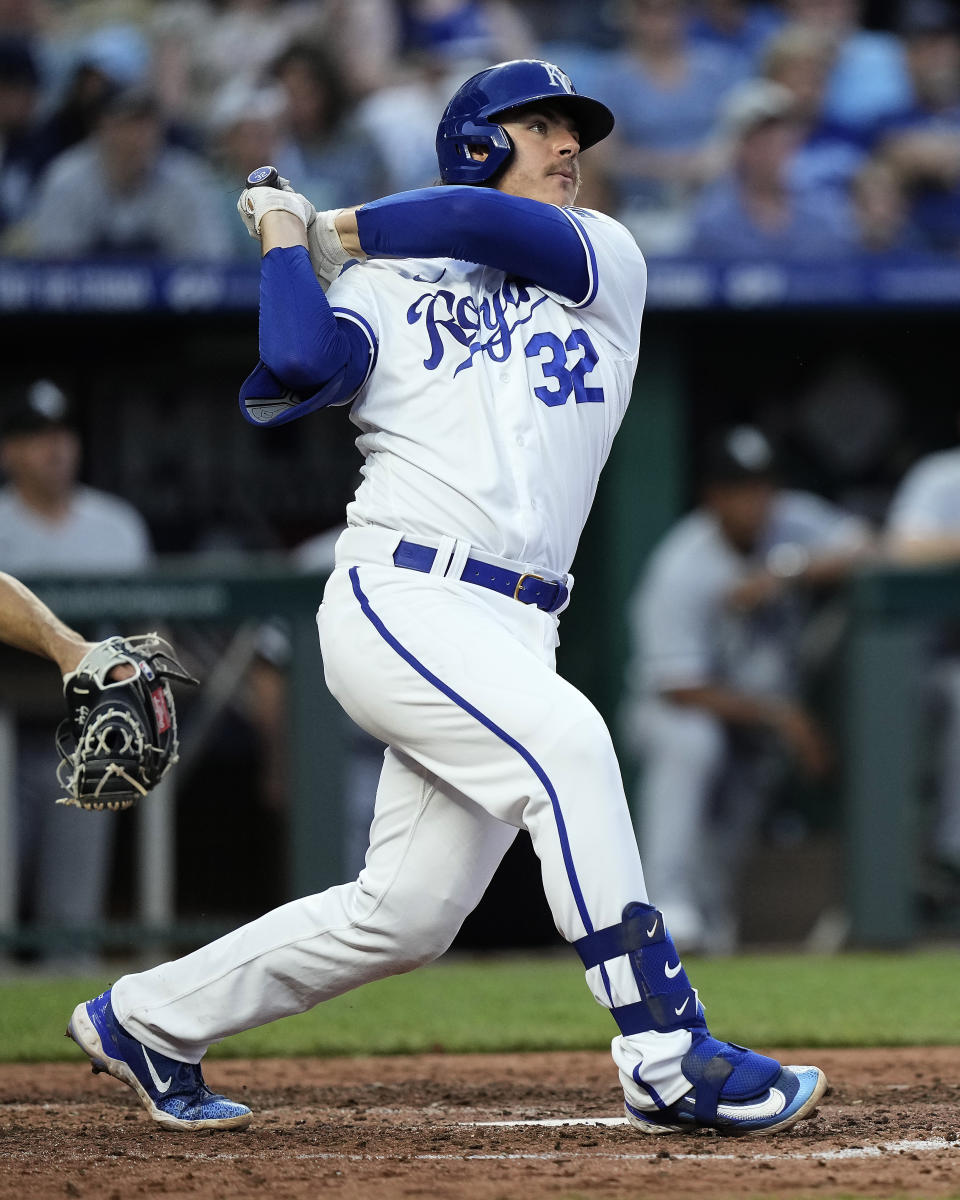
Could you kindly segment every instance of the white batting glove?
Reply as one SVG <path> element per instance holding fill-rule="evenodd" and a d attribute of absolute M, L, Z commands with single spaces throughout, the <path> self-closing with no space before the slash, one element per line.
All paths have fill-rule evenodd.
<path fill-rule="evenodd" d="M 265 213 L 271 211 L 286 211 L 301 219 L 306 227 L 313 222 L 316 212 L 310 201 L 302 195 L 294 191 L 267 187 L 246 188 L 240 195 L 237 205 L 238 212 L 250 236 L 254 238 L 260 238 L 260 223 Z"/>
<path fill-rule="evenodd" d="M 335 225 L 337 216 L 343 209 L 316 211 L 314 220 L 307 227 L 307 241 L 311 263 L 318 280 L 325 291 L 339 274 L 344 264 L 355 257 L 344 249 Z"/>
<path fill-rule="evenodd" d="M 338 275 L 346 259 L 341 257 L 342 247 L 334 225 L 335 219 L 340 210 L 314 211 L 311 220 L 307 222 L 307 241 L 311 262 L 316 276 L 325 292 Z M 295 192 L 294 188 L 290 181 L 279 175 L 277 185 L 282 191 Z"/>

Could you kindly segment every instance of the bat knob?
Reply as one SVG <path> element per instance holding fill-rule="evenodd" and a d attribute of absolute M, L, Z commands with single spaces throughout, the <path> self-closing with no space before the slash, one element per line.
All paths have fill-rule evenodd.
<path fill-rule="evenodd" d="M 277 168 L 271 165 L 265 165 L 256 169 L 249 174 L 247 178 L 247 187 L 271 187 L 275 188 L 278 186 L 279 174 Z"/>

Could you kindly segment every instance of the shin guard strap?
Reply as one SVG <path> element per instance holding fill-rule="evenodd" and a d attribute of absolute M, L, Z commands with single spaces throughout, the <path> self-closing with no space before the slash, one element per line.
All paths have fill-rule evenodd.
<path fill-rule="evenodd" d="M 602 963 L 664 940 L 665 930 L 662 916 L 659 911 L 649 906 L 643 906 L 643 911 L 636 912 L 615 925 L 598 930 L 577 940 L 573 944 L 585 968 L 589 969 Z"/>
<path fill-rule="evenodd" d="M 645 1000 L 631 1004 L 611 1008 L 611 1012 L 623 1036 L 654 1031 L 667 1032 L 676 1029 L 706 1028 L 695 989 L 680 990 L 646 996 Z"/>
<path fill-rule="evenodd" d="M 716 1118 L 722 1088 L 734 1070 L 734 1064 L 719 1054 L 707 1062 L 696 1084 L 694 1110 L 696 1121 L 703 1123 L 712 1123 Z"/>

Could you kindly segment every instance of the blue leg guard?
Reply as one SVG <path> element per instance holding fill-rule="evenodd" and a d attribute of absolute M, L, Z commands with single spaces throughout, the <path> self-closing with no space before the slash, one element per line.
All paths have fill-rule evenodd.
<path fill-rule="evenodd" d="M 658 909 L 635 901 L 625 906 L 622 922 L 579 939 L 574 945 L 587 969 L 627 954 L 642 998 L 640 1002 L 610 1009 L 623 1035 L 688 1029 L 693 1040 L 679 1067 L 692 1087 L 679 1101 L 654 1113 L 642 1112 L 627 1103 L 627 1116 L 635 1126 L 655 1133 L 707 1127 L 726 1132 L 763 1132 L 786 1127 L 811 1112 L 826 1086 L 826 1079 L 816 1067 L 783 1068 L 776 1060 L 734 1044 L 721 1042 L 710 1035 L 696 991 L 692 988 Z"/>
<path fill-rule="evenodd" d="M 691 986 L 673 942 L 664 925 L 662 914 L 652 906 L 633 901 L 624 908 L 622 921 L 617 925 L 601 929 L 573 943 L 587 969 L 627 954 L 643 1000 L 633 1004 L 611 1008 L 611 1012 L 623 1035 L 654 1031 L 663 1032 L 682 1029 L 706 1031 L 706 1024 L 696 992 Z"/>

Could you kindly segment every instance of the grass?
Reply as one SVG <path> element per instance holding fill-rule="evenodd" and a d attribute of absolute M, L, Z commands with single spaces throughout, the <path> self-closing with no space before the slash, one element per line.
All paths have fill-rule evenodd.
<path fill-rule="evenodd" d="M 294 1017 L 234 1037 L 212 1051 L 215 1056 L 280 1056 L 570 1049 L 607 1047 L 615 1028 L 604 1010 L 590 999 L 573 955 L 451 959 L 416 972 L 372 984 Z M 958 955 L 950 950 L 832 956 L 752 955 L 720 960 L 689 960 L 687 969 L 705 1004 L 710 1027 L 718 1037 L 758 1047 L 960 1044 L 960 1008 L 956 1003 Z M 75 1058 L 79 1051 L 61 1035 L 74 1004 L 104 988 L 110 979 L 23 979 L 0 982 L 0 1061 L 51 1061 Z"/>

